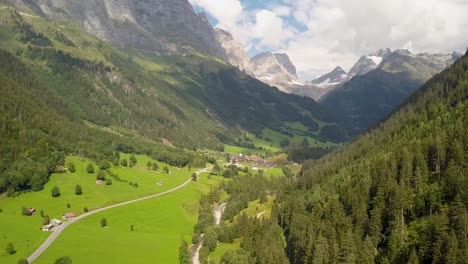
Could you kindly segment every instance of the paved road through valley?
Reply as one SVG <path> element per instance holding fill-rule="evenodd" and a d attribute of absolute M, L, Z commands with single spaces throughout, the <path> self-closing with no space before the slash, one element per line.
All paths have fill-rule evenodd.
<path fill-rule="evenodd" d="M 144 197 L 124 202 L 109 206 L 103 207 L 87 213 L 81 215 L 75 218 L 70 220 L 55 228 L 51 235 L 27 258 L 28 262 L 30 263 L 37 259 L 56 239 L 67 227 L 80 220 L 103 211 L 114 208 L 149 199 L 164 195 L 178 190 L 186 186 L 192 181 L 192 177 L 191 177 L 182 184 L 174 188 L 167 191 Z M 202 174 L 200 173 L 208 172 L 210 168 L 206 168 L 196 171 L 197 175 Z"/>

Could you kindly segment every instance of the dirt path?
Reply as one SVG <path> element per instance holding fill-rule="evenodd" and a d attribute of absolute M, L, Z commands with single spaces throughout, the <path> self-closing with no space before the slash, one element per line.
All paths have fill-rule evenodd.
<path fill-rule="evenodd" d="M 80 220 L 90 216 L 101 212 L 106 210 L 130 204 L 165 195 L 178 190 L 186 186 L 192 181 L 192 177 L 191 177 L 182 184 L 174 188 L 167 191 L 144 197 L 128 201 L 113 205 L 105 207 L 83 214 L 71 220 L 64 223 L 55 229 L 52 233 L 27 259 L 29 263 L 33 262 L 36 259 L 46 250 L 67 227 Z M 206 168 L 196 171 L 197 175 L 206 172 L 208 172 L 210 168 Z"/>

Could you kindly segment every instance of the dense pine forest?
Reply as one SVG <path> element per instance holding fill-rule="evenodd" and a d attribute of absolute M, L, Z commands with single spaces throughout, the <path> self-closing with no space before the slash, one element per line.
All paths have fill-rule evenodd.
<path fill-rule="evenodd" d="M 208 254 L 216 249 L 216 242 L 231 243 L 235 239 L 241 239 L 239 249 L 227 251 L 221 259 L 221 263 L 373 263 L 465 263 L 468 258 L 468 180 L 466 176 L 468 147 L 467 120 L 468 109 L 466 102 L 468 95 L 468 56 L 465 55 L 450 68 L 435 76 L 415 93 L 397 110 L 388 119 L 359 137 L 350 144 L 318 160 L 305 161 L 300 175 L 296 176 L 284 169 L 285 178 L 269 179 L 258 173 L 254 176 L 249 172 L 239 177 L 241 169 L 236 169 L 231 173 L 222 173 L 232 179 L 202 198 L 198 224 L 195 228 L 194 244 L 199 242 L 200 234 L 204 233 L 203 246 L 200 252 L 201 263 L 209 263 Z M 271 210 L 271 219 L 263 220 L 240 213 L 252 201 L 260 198 L 260 204 L 266 201 L 266 197 L 276 197 Z M 222 219 L 228 222 L 213 226 L 213 208 L 223 202 L 228 202 Z M 222 199 L 223 193 L 229 195 L 228 199 Z M 226 166 L 224 172 L 234 169 Z"/>
<path fill-rule="evenodd" d="M 468 90 L 468 57 L 464 56 L 449 69 L 435 76 L 419 90 L 397 111 L 385 122 L 360 137 L 348 146 L 317 161 L 307 162 L 296 185 L 285 189 L 280 196 L 278 222 L 284 229 L 287 241 L 287 254 L 291 263 L 465 263 L 468 258 L 468 178 L 466 174 L 468 146 L 467 120 L 468 112 L 467 102 Z"/>

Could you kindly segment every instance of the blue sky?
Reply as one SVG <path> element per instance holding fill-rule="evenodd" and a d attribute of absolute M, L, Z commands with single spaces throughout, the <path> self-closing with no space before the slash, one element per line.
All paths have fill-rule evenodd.
<path fill-rule="evenodd" d="M 448 53 L 455 51 L 465 52 L 468 44 L 468 1 L 454 0 L 378 0 L 214 0 L 189 0 L 197 11 L 203 11 L 208 14 L 211 23 L 231 33 L 235 39 L 243 44 L 251 56 L 263 51 L 286 52 L 298 69 L 299 78 L 308 80 L 332 70 L 338 65 L 347 71 L 362 56 L 373 52 L 381 48 L 399 49 L 404 48 L 413 52 Z"/>

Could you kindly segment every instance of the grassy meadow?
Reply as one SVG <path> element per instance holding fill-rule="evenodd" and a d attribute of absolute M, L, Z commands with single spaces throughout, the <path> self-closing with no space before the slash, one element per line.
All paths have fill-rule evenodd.
<path fill-rule="evenodd" d="M 0 224 L 1 228 L 0 237 L 0 263 L 15 263 L 19 258 L 27 256 L 35 250 L 46 238 L 50 233 L 39 230 L 43 223 L 43 218 L 38 214 L 41 210 L 52 219 L 56 218 L 60 219 L 64 213 L 72 212 L 78 215 L 84 213 L 84 206 L 90 210 L 112 204 L 168 190 L 181 184 L 189 178 L 192 173 L 187 168 L 181 169 L 168 166 L 172 174 L 161 173 L 165 164 L 157 162 L 160 168 L 159 172 L 148 170 L 145 165 L 151 159 L 145 156 L 136 155 L 137 163 L 135 167 L 131 168 L 121 166 L 117 167 L 113 166 L 110 170 L 129 182 L 138 183 L 138 187 L 112 179 L 112 185 L 96 184 L 97 167 L 94 163 L 95 174 L 87 174 L 86 167 L 91 161 L 77 157 L 67 157 L 66 163 L 73 162 L 76 168 L 76 173 L 53 174 L 42 191 L 24 193 L 16 197 L 0 196 Z M 35 208 L 38 213 L 32 216 L 22 216 L 21 211 L 22 206 Z M 9 242 L 13 243 L 16 253 L 8 256 L 3 250 Z M 61 195 L 55 199 L 51 195 L 51 190 L 55 185 L 59 188 Z M 75 187 L 78 183 L 82 187 L 83 195 L 75 195 Z M 130 157 L 125 154 L 121 154 L 121 159 Z M 157 182 L 162 182 L 162 186 L 157 185 Z"/>
<path fill-rule="evenodd" d="M 74 263 L 91 263 L 178 263 L 178 248 L 181 238 L 190 241 L 192 232 L 197 220 L 200 195 L 207 192 L 221 181 L 221 177 L 215 177 L 207 178 L 207 174 L 202 174 L 199 182 L 194 182 L 176 192 L 163 196 L 116 208 L 94 215 L 76 223 L 64 231 L 45 253 L 39 257 L 36 263 L 51 263 L 56 259 L 62 256 L 69 256 Z M 103 217 L 107 219 L 108 227 L 102 228 L 100 222 Z M 130 225 L 134 225 L 134 231 L 130 230 Z"/>

